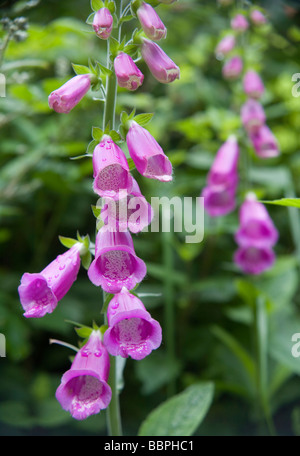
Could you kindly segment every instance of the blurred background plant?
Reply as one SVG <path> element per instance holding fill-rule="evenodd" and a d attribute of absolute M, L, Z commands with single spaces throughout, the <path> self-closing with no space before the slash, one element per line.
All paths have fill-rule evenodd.
<path fill-rule="evenodd" d="M 100 57 L 97 39 L 82 19 L 90 14 L 89 2 L 49 0 L 45 1 L 6 1 L 0 2 L 1 72 L 6 76 L 6 97 L 0 98 L 0 135 L 1 139 L 0 170 L 0 243 L 1 249 L 0 330 L 6 337 L 7 357 L 0 360 L 0 435 L 105 435 L 104 413 L 78 423 L 61 409 L 54 396 L 62 374 L 69 366 L 67 359 L 70 354 L 67 348 L 49 345 L 49 338 L 62 339 L 77 345 L 76 333 L 66 319 L 90 324 L 100 310 L 99 290 L 91 284 L 82 270 L 77 281 L 53 314 L 37 320 L 24 320 L 17 290 L 21 275 L 26 271 L 39 271 L 62 251 L 57 235 L 74 237 L 74 226 L 80 233 L 93 235 L 95 222 L 91 207 L 95 202 L 92 186 L 92 164 L 90 159 L 71 160 L 84 153 L 90 140 L 91 125 L 98 124 L 101 105 L 86 97 L 68 116 L 57 115 L 48 108 L 48 95 L 73 75 L 71 63 L 87 64 L 88 57 Z M 280 235 L 276 250 L 277 260 L 274 268 L 255 280 L 241 274 L 233 264 L 232 257 L 236 246 L 232 237 L 238 226 L 237 211 L 216 221 L 205 217 L 205 235 L 202 243 L 188 244 L 184 242 L 185 233 L 143 233 L 135 238 L 135 250 L 147 262 L 148 275 L 138 290 L 161 295 L 145 299 L 145 304 L 162 324 L 165 338 L 162 347 L 144 360 L 134 364 L 128 359 L 124 374 L 126 387 L 121 396 L 121 409 L 125 434 L 134 435 L 149 412 L 173 393 L 200 381 L 212 381 L 216 384 L 214 402 L 196 435 L 255 435 L 276 430 L 277 434 L 300 435 L 300 360 L 291 356 L 292 335 L 300 331 L 299 269 L 300 265 L 300 223 L 298 209 L 267 206 Z M 229 28 L 230 11 L 211 0 L 181 0 L 165 7 L 162 3 L 158 9 L 163 22 L 174 30 L 164 44 L 164 49 L 181 68 L 181 79 L 172 85 L 160 85 L 148 74 L 142 87 L 134 94 L 120 88 L 117 110 L 136 107 L 138 112 L 156 112 L 153 120 L 147 127 L 160 143 L 175 167 L 175 180 L 167 185 L 144 179 L 141 190 L 148 199 L 154 196 L 199 196 L 217 149 L 233 130 L 240 128 L 239 112 L 234 109 L 243 102 L 222 77 L 220 64 L 214 54 L 221 32 Z M 279 141 L 281 155 L 267 162 L 256 158 L 250 148 L 251 162 L 250 176 L 253 189 L 261 198 L 270 200 L 300 194 L 300 101 L 292 95 L 292 75 L 300 72 L 300 9 L 298 1 L 267 1 L 255 2 L 266 8 L 269 24 L 265 31 L 256 35 L 255 61 L 266 86 L 265 107 L 269 125 Z"/>

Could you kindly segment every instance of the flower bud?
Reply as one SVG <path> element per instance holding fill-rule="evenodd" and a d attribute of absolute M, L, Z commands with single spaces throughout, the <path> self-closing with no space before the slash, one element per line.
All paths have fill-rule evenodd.
<path fill-rule="evenodd" d="M 102 8 L 96 12 L 93 21 L 93 28 L 97 36 L 102 39 L 107 40 L 110 36 L 112 31 L 113 25 L 113 18 L 110 12 L 107 8 L 104 7 Z"/>
<path fill-rule="evenodd" d="M 262 25 L 266 23 L 267 22 L 266 18 L 262 12 L 258 10 L 253 10 L 250 14 L 251 21 L 256 25 Z"/>
<path fill-rule="evenodd" d="M 227 79 L 236 79 L 240 74 L 243 68 L 243 63 L 242 59 L 238 56 L 234 56 L 224 64 L 222 71 L 223 77 Z"/>
<path fill-rule="evenodd" d="M 160 47 L 159 45 L 149 40 L 144 38 L 141 49 L 141 54 L 153 76 L 161 83 L 169 83 L 180 77 L 180 72 L 179 68 L 170 58 Z"/>
<path fill-rule="evenodd" d="M 91 76 L 88 74 L 84 74 L 75 76 L 68 81 L 62 86 L 58 89 L 52 92 L 48 97 L 49 107 L 53 109 L 59 113 L 69 113 L 81 100 L 90 88 L 91 84 Z"/>
<path fill-rule="evenodd" d="M 241 107 L 241 118 L 244 128 L 250 133 L 254 133 L 264 124 L 266 120 L 266 116 L 263 108 L 261 104 L 255 100 L 250 99 Z"/>
<path fill-rule="evenodd" d="M 245 93 L 250 97 L 253 98 L 257 99 L 261 97 L 264 92 L 264 86 L 263 82 L 258 73 L 253 70 L 250 70 L 246 72 L 246 73 L 243 80 L 243 85 Z"/>
<path fill-rule="evenodd" d="M 144 2 L 143 2 L 137 11 L 137 15 L 144 32 L 147 36 L 149 38 L 156 41 L 166 37 L 167 30 L 154 8 L 150 5 Z"/>
<path fill-rule="evenodd" d="M 219 149 L 212 165 L 209 172 L 207 181 L 209 186 L 216 185 L 223 185 L 227 187 L 236 186 L 238 181 L 238 175 L 237 171 L 238 165 L 239 149 L 236 137 L 232 134 L 227 140 Z"/>
<path fill-rule="evenodd" d="M 115 72 L 117 79 L 118 85 L 121 87 L 126 88 L 131 91 L 135 90 L 143 84 L 144 76 L 128 54 L 121 52 L 114 60 L 114 66 Z"/>
<path fill-rule="evenodd" d="M 234 36 L 232 35 L 227 35 L 219 42 L 216 48 L 215 53 L 217 57 L 220 56 L 222 57 L 223 56 L 227 54 L 235 47 L 236 41 Z"/>
<path fill-rule="evenodd" d="M 247 30 L 249 26 L 249 24 L 247 20 L 244 15 L 240 14 L 237 14 L 231 21 L 231 26 L 233 30 L 239 31 L 241 32 Z"/>

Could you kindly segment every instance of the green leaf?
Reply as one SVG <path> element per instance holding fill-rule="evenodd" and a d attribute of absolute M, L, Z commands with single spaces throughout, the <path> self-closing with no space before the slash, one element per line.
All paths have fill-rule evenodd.
<path fill-rule="evenodd" d="M 103 134 L 103 130 L 101 128 L 97 127 L 92 127 L 92 136 L 95 141 L 100 142 L 102 138 Z"/>
<path fill-rule="evenodd" d="M 205 383 L 197 383 L 190 386 L 186 390 L 166 401 L 153 410 L 142 424 L 138 432 L 138 436 L 191 436 L 196 430 L 204 418 L 212 402 L 214 390 L 214 385 L 210 382 Z"/>
<path fill-rule="evenodd" d="M 98 207 L 94 205 L 90 206 L 92 207 L 92 211 L 96 219 L 98 219 L 98 217 L 100 217 L 101 212 L 101 208 Z"/>
<path fill-rule="evenodd" d="M 122 46 L 121 45 L 115 38 L 111 37 L 110 38 L 110 47 L 111 57 L 114 59 L 117 55 L 119 53 L 117 52 L 122 50 Z"/>
<path fill-rule="evenodd" d="M 259 202 L 266 204 L 278 205 L 280 206 L 291 207 L 300 208 L 300 198 L 281 198 L 283 199 L 279 199 L 271 201 L 264 200 Z"/>
<path fill-rule="evenodd" d="M 143 126 L 150 122 L 154 114 L 152 113 L 142 113 L 144 114 L 140 114 L 134 117 L 133 120 L 139 124 L 139 125 Z"/>
<path fill-rule="evenodd" d="M 119 22 L 119 24 L 121 24 L 125 22 L 132 21 L 130 20 L 134 19 L 134 16 L 132 15 L 128 15 L 123 17 L 122 17 Z"/>
<path fill-rule="evenodd" d="M 74 71 L 77 75 L 86 74 L 90 74 L 91 72 L 90 68 L 86 66 L 82 65 L 74 64 L 72 62 L 72 66 Z"/>
<path fill-rule="evenodd" d="M 104 7 L 104 2 L 101 0 L 91 0 L 91 7 L 94 11 L 98 11 L 100 9 Z"/>
<path fill-rule="evenodd" d="M 107 76 L 111 76 L 113 74 L 112 70 L 109 69 L 103 65 L 99 62 L 97 61 L 96 63 L 99 71 L 100 73 L 100 75 Z"/>
<path fill-rule="evenodd" d="M 77 243 L 78 243 L 78 240 L 71 238 L 60 236 L 59 235 L 59 239 L 62 245 L 67 248 L 70 248 Z"/>
<path fill-rule="evenodd" d="M 86 254 L 85 254 L 81 257 L 82 265 L 86 270 L 88 270 L 92 260 L 92 256 L 89 250 L 88 252 L 87 250 Z"/>

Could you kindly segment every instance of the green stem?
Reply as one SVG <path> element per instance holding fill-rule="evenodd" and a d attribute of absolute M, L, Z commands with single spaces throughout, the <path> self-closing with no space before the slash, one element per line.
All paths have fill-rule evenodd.
<path fill-rule="evenodd" d="M 6 36 L 4 40 L 3 44 L 0 49 L 0 69 L 1 69 L 3 62 L 5 52 L 9 43 L 10 39 L 12 35 L 12 34 L 10 31 Z"/>
<path fill-rule="evenodd" d="M 270 435 L 274 436 L 276 433 L 273 422 L 272 417 L 269 400 L 268 385 L 268 350 L 267 346 L 268 334 L 267 336 L 268 329 L 267 318 L 265 306 L 265 301 L 263 297 L 259 296 L 256 300 L 254 310 L 254 320 L 256 340 L 257 362 L 257 394 L 260 413 L 267 426 Z"/>
<path fill-rule="evenodd" d="M 172 234 L 171 230 L 167 232 L 162 231 L 162 238 L 163 260 L 165 270 L 164 287 L 164 294 L 165 302 L 164 311 L 165 340 L 168 360 L 171 366 L 175 361 L 175 325 L 174 302 L 174 291 L 172 278 L 173 266 Z M 175 394 L 176 390 L 175 380 L 171 380 L 168 386 L 167 392 L 169 397 L 173 396 Z"/>
<path fill-rule="evenodd" d="M 107 422 L 108 432 L 110 436 L 122 436 L 122 431 L 120 410 L 119 401 L 119 395 L 117 387 L 117 380 L 116 357 L 110 355 L 110 366 L 109 383 L 112 393 L 111 401 L 107 409 Z M 112 75 L 107 77 L 106 86 L 106 97 L 103 120 L 103 131 L 109 123 L 110 129 L 114 129 L 115 123 L 115 110 L 117 95 L 117 80 L 114 71 L 112 71 Z M 107 67 L 113 70 L 113 66 L 110 57 L 110 40 L 108 40 L 107 51 Z M 122 12 L 122 0 L 116 0 L 117 8 L 117 12 L 118 20 L 121 16 Z M 117 37 L 120 42 L 120 29 L 118 26 Z M 103 304 L 105 301 L 105 293 L 103 290 Z M 105 316 L 105 321 L 107 324 L 107 316 Z"/>

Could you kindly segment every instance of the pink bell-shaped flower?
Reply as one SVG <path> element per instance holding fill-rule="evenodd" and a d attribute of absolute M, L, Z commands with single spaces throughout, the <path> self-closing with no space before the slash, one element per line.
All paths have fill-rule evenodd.
<path fill-rule="evenodd" d="M 254 275 L 258 275 L 271 268 L 275 261 L 275 255 L 271 247 L 267 246 L 257 246 L 249 244 L 240 246 L 234 255 L 234 261 L 244 273 Z"/>
<path fill-rule="evenodd" d="M 243 67 L 243 63 L 242 59 L 238 56 L 235 56 L 226 61 L 222 69 L 222 73 L 224 78 L 227 79 L 236 79 L 241 74 Z"/>
<path fill-rule="evenodd" d="M 263 125 L 257 129 L 254 133 L 249 135 L 250 141 L 251 141 L 257 156 L 261 158 L 269 158 L 279 156 L 280 152 L 277 141 L 274 135 L 270 129 L 267 125 Z"/>
<path fill-rule="evenodd" d="M 23 316 L 38 318 L 42 317 L 48 313 L 52 313 L 58 303 L 65 295 L 69 290 L 76 279 L 80 266 L 80 252 L 82 247 L 82 243 L 77 243 L 62 255 L 60 255 L 43 270 L 39 273 L 26 273 L 22 276 L 20 285 L 18 288 L 21 304 L 25 312 Z"/>
<path fill-rule="evenodd" d="M 150 4 L 143 2 L 137 10 L 137 15 L 144 32 L 151 40 L 157 41 L 161 39 L 166 37 L 167 31 L 165 26 L 159 16 L 155 10 Z"/>
<path fill-rule="evenodd" d="M 160 346 L 162 339 L 162 332 L 160 324 L 155 320 L 151 316 L 140 299 L 129 293 L 127 289 L 123 288 L 120 293 L 116 294 L 109 303 L 107 314 L 108 322 L 108 328 L 104 335 L 104 342 L 110 354 L 114 356 L 120 356 L 126 358 L 129 356 L 136 360 L 141 360 L 151 353 L 152 350 L 156 349 Z"/>
<path fill-rule="evenodd" d="M 144 38 L 141 49 L 141 54 L 153 76 L 161 83 L 168 83 L 172 82 L 180 77 L 180 72 L 179 68 L 161 48 L 158 44 L 148 39 Z"/>
<path fill-rule="evenodd" d="M 110 230 L 113 226 L 116 231 L 125 231 L 129 230 L 134 233 L 138 233 L 151 223 L 154 214 L 151 206 L 142 194 L 138 185 L 137 181 L 133 178 L 133 186 L 129 195 L 124 195 L 124 197 L 116 201 L 112 198 L 105 198 L 103 207 L 101 211 L 101 217 L 104 223 L 109 225 Z"/>
<path fill-rule="evenodd" d="M 142 281 L 146 274 L 146 265 L 135 253 L 132 239 L 129 232 L 125 232 L 111 231 L 108 225 L 104 225 L 98 232 L 96 237 L 95 254 L 95 259 L 91 264 L 88 271 L 88 277 L 94 285 L 102 287 L 104 291 L 111 293 L 119 293 L 123 287 L 130 289 L 134 288 L 136 284 Z"/>
<path fill-rule="evenodd" d="M 248 29 L 249 25 L 249 24 L 245 16 L 241 14 L 237 14 L 236 17 L 235 15 L 231 21 L 231 26 L 233 30 L 240 32 L 242 32 Z"/>
<path fill-rule="evenodd" d="M 263 95 L 265 88 L 262 80 L 257 72 L 253 70 L 248 70 L 250 71 L 247 71 L 243 79 L 243 84 L 244 90 L 247 95 L 252 98 L 258 99 Z"/>
<path fill-rule="evenodd" d="M 257 101 L 252 99 L 248 99 L 246 103 L 242 106 L 241 111 L 241 116 L 242 124 L 249 134 L 254 133 L 262 126 L 263 126 L 266 120 L 266 116 L 263 108 L 261 104 Z"/>
<path fill-rule="evenodd" d="M 114 67 L 117 80 L 119 86 L 127 89 L 133 91 L 142 85 L 144 79 L 144 75 L 142 73 L 136 65 L 131 57 L 127 53 L 121 52 L 114 60 Z"/>
<path fill-rule="evenodd" d="M 59 113 L 69 113 L 81 100 L 87 93 L 91 86 L 91 76 L 88 74 L 84 74 L 75 76 L 68 81 L 62 86 L 51 93 L 48 98 L 49 107 Z"/>
<path fill-rule="evenodd" d="M 203 188 L 201 195 L 204 199 L 204 207 L 207 213 L 212 217 L 216 217 L 223 216 L 233 211 L 236 207 L 235 188 L 233 187 L 227 187 L 223 185 L 211 185 Z"/>
<path fill-rule="evenodd" d="M 98 413 L 109 405 L 112 394 L 111 389 L 107 382 L 109 374 L 110 362 L 107 350 L 101 339 L 101 335 L 99 331 L 94 330 L 91 334 L 86 344 L 78 351 L 70 368 L 62 377 L 60 386 L 56 389 L 56 397 L 64 410 L 69 411 L 74 419 L 81 420 Z"/>
<path fill-rule="evenodd" d="M 222 145 L 219 149 L 216 155 L 213 163 L 208 174 L 208 178 L 207 181 L 209 186 L 216 185 L 223 185 L 227 187 L 236 187 L 238 180 L 238 174 L 237 169 L 238 167 L 239 149 L 236 137 L 232 134 Z"/>
<path fill-rule="evenodd" d="M 93 189 L 100 197 L 109 197 L 117 199 L 121 197 L 122 193 L 128 194 L 132 188 L 132 177 L 130 173 L 128 163 L 124 153 L 120 147 L 107 135 L 104 135 L 100 143 L 95 148 L 93 154 L 93 175 L 94 179 L 93 184 Z"/>
<path fill-rule="evenodd" d="M 172 165 L 170 161 L 163 151 L 161 147 L 153 137 L 146 129 L 142 127 L 136 122 L 132 121 L 126 137 L 127 146 L 131 157 L 139 173 L 145 177 L 159 180 L 160 181 L 167 182 L 172 180 Z"/>
<path fill-rule="evenodd" d="M 105 7 L 103 7 L 96 12 L 93 20 L 93 24 L 92 25 L 95 32 L 98 37 L 104 40 L 107 40 L 110 36 L 112 31 L 113 25 L 113 18 L 109 10 Z"/>
<path fill-rule="evenodd" d="M 271 247 L 278 241 L 278 232 L 264 205 L 257 200 L 255 194 L 249 192 L 240 208 L 239 217 L 239 228 L 235 235 L 235 240 L 240 246 L 249 245 L 261 247 L 267 246 Z"/>

